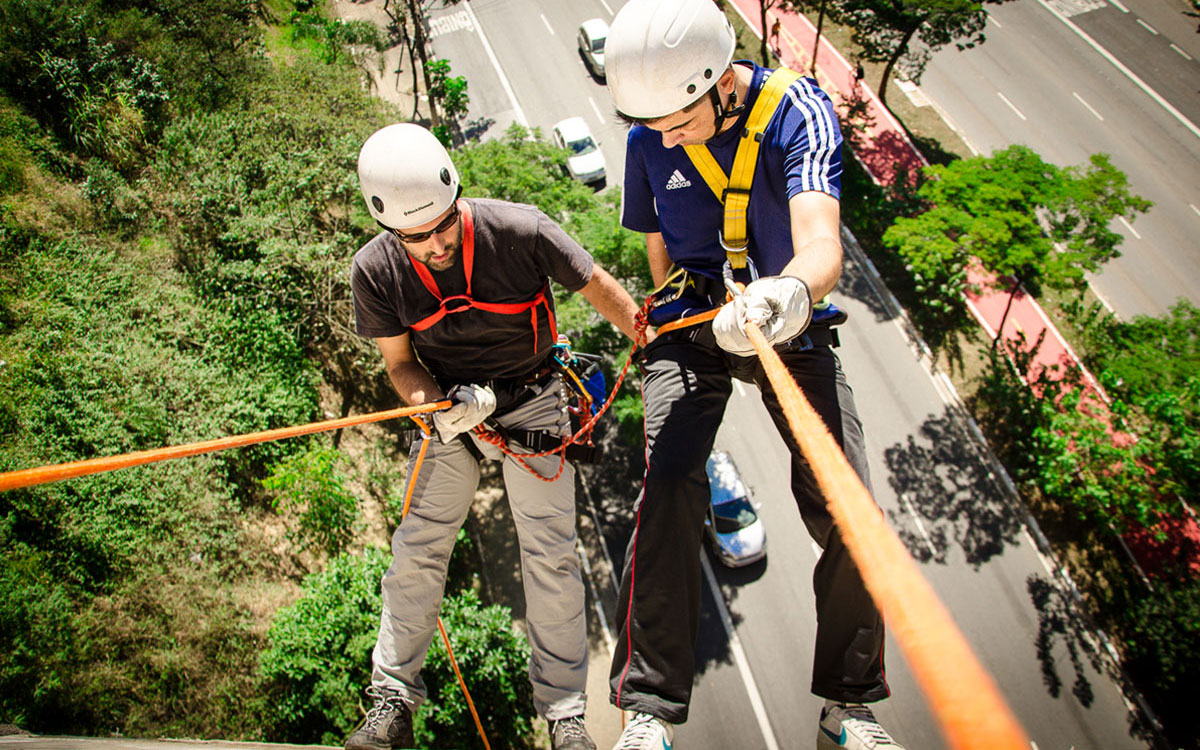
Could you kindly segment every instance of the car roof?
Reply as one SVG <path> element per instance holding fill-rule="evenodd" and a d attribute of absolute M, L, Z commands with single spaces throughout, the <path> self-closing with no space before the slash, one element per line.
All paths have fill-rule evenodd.
<path fill-rule="evenodd" d="M 706 463 L 706 468 L 709 479 L 712 503 L 719 504 L 739 498 L 746 497 L 748 493 L 728 453 L 715 449 L 710 455 Z"/>
<path fill-rule="evenodd" d="M 607 37 L 609 29 L 607 22 L 599 18 L 594 18 L 583 22 L 580 28 L 584 30 L 590 39 L 594 39 L 600 37 Z"/>
<path fill-rule="evenodd" d="M 587 136 L 591 136 L 591 132 L 583 118 L 577 116 L 562 120 L 555 124 L 554 128 L 559 131 L 565 141 L 575 141 Z"/>

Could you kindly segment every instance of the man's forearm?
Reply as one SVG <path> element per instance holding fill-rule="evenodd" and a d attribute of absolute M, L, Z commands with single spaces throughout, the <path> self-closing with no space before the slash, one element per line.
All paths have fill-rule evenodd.
<path fill-rule="evenodd" d="M 636 329 L 635 318 L 639 308 L 627 291 L 609 274 L 602 267 L 594 266 L 592 279 L 579 291 L 593 306 L 599 313 L 632 340 L 636 340 Z"/>
<path fill-rule="evenodd" d="M 841 274 L 842 264 L 842 247 L 837 239 L 821 238 L 801 244 L 797 253 L 782 270 L 780 275 L 794 276 L 804 281 L 808 286 L 814 302 L 821 300 L 835 288 Z"/>
<path fill-rule="evenodd" d="M 433 402 L 441 399 L 445 396 L 430 374 L 419 362 L 411 361 L 395 363 L 388 371 L 389 379 L 400 398 L 408 405 L 418 405 Z"/>

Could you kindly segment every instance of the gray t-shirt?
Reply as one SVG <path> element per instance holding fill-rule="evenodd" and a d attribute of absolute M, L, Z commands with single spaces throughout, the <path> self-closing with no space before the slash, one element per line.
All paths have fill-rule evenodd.
<path fill-rule="evenodd" d="M 531 310 L 507 315 L 473 308 L 449 314 L 422 332 L 410 327 L 438 311 L 441 305 L 417 275 L 413 261 L 391 233 L 383 231 L 355 254 L 351 274 L 357 333 L 370 338 L 389 337 L 411 333 L 414 347 L 423 364 L 443 385 L 530 375 L 542 362 L 555 342 L 545 306 L 536 306 L 536 335 Z M 547 281 L 551 278 L 570 291 L 577 291 L 590 281 L 594 262 L 592 256 L 541 211 L 532 206 L 488 199 L 465 199 L 474 220 L 474 262 L 471 283 L 472 299 L 492 303 L 518 303 L 533 300 L 544 288 L 551 310 L 554 306 Z M 464 249 L 450 270 L 429 272 L 443 298 L 465 293 Z"/>

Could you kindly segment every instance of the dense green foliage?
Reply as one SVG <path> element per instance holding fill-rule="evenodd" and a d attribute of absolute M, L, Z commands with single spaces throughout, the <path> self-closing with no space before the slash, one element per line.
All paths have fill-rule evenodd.
<path fill-rule="evenodd" d="M 926 316 L 944 328 L 966 322 L 961 313 L 964 291 L 976 287 L 967 274 L 973 263 L 995 279 L 982 284 L 1015 289 L 1024 283 L 1043 284 L 1056 288 L 1083 288 L 1086 272 L 1095 272 L 1105 261 L 1118 256 L 1121 237 L 1107 226 L 1116 217 L 1147 211 L 1151 203 L 1129 192 L 1127 178 L 1103 155 L 1093 155 L 1087 168 L 1060 168 L 1046 162 L 1026 146 L 1013 146 L 992 155 L 927 167 L 917 196 L 928 205 L 916 216 L 899 218 L 883 233 L 883 242 L 906 260 Z"/>
<path fill-rule="evenodd" d="M 276 613 L 269 635 L 270 645 L 262 655 L 260 670 L 270 710 L 262 712 L 274 722 L 268 735 L 280 741 L 337 745 L 356 726 L 369 703 L 361 689 L 370 683 L 371 655 L 379 625 L 381 602 L 379 582 L 391 558 L 383 549 L 369 548 L 361 554 L 347 554 L 333 559 L 326 569 L 305 579 L 300 600 Z M 467 579 L 451 574 L 441 613 L 459 669 L 464 675 L 491 742 L 500 747 L 524 748 L 531 730 L 532 690 L 526 675 L 530 650 L 524 638 L 513 630 L 511 611 L 499 606 L 483 607 Z M 478 742 L 473 722 L 440 637 L 435 633 L 422 675 L 429 697 L 415 718 L 416 740 L 421 747 L 468 747 Z M 462 570 L 473 549 L 462 533 L 451 561 L 451 570 Z"/>
<path fill-rule="evenodd" d="M 345 413 L 396 404 L 372 345 L 354 335 L 347 277 L 350 255 L 376 231 L 361 205 L 354 169 L 358 148 L 370 132 L 400 116 L 363 92 L 354 51 L 375 45 L 368 31 L 311 14 L 312 3 L 217 0 L 213 3 L 0 0 L 0 349 L 0 471 L 107 455 L 313 421 L 327 408 Z M 268 444 L 0 494 L 0 721 L 38 732 L 336 741 L 357 719 L 379 612 L 378 585 L 384 554 L 356 555 L 364 525 L 353 495 L 360 487 L 379 504 L 384 523 L 394 523 L 400 474 L 393 445 L 364 468 L 339 458 L 324 436 Z M 506 142 L 466 148 L 459 156 L 470 192 L 536 203 L 561 220 L 620 278 L 646 276 L 638 238 L 616 227 L 616 199 L 601 201 L 562 172 L 563 154 L 522 134 Z M 521 747 L 531 726 L 526 646 L 505 611 L 481 608 L 470 593 L 447 602 L 447 619 L 464 669 L 502 746 Z M 472 744 L 452 676 L 435 644 L 425 675 L 436 697 L 422 721 L 426 739 L 439 744 Z M 590 308 L 560 290 L 563 329 L 590 351 L 621 352 L 623 344 Z M 447 584 L 453 593 L 474 586 L 478 554 L 461 532 Z M 296 597 L 294 580 L 324 570 L 294 608 L 275 609 Z M 333 667 L 311 657 L 336 641 Z M 288 708 L 276 725 L 264 721 L 278 702 Z"/>
<path fill-rule="evenodd" d="M 1200 361 L 1200 309 L 1183 301 L 1161 318 L 1140 317 L 1123 324 L 1099 308 L 1074 313 L 1087 342 L 1087 364 L 1097 373 L 1112 402 L 1106 409 L 1094 401 L 1080 410 L 1080 383 L 1038 379 L 1035 393 L 1017 373 L 1027 372 L 1030 355 L 1013 349 L 1014 368 L 997 353 L 975 396 L 975 411 L 1015 480 L 1041 507 L 1054 509 L 1077 539 L 1094 538 L 1099 546 L 1111 542 L 1114 532 L 1157 528 L 1161 518 L 1183 516 L 1181 502 L 1195 498 L 1200 488 L 1195 464 L 1200 448 Z M 1181 687 L 1200 670 L 1200 583 L 1186 565 L 1190 552 L 1185 545 L 1178 560 L 1165 555 L 1151 570 L 1154 589 L 1145 588 L 1133 573 L 1099 567 L 1082 575 L 1102 583 L 1092 587 L 1093 605 L 1121 640 L 1128 668 L 1163 720 L 1169 734 L 1181 743 L 1195 738 L 1196 714 L 1181 696 Z"/>

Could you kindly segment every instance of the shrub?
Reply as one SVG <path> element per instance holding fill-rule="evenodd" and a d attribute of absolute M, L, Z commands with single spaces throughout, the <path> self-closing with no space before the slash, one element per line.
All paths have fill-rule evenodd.
<path fill-rule="evenodd" d="M 266 696 L 275 724 L 270 733 L 272 741 L 339 744 L 358 722 L 367 707 L 361 703 L 362 689 L 370 683 L 372 649 L 378 632 L 381 602 L 378 583 L 391 558 L 385 551 L 373 547 L 360 554 L 346 554 L 334 559 L 325 571 L 306 577 L 301 598 L 294 604 L 278 611 L 270 631 L 270 646 L 262 655 L 260 670 Z M 468 590 L 442 600 L 442 616 L 458 661 L 494 747 L 524 747 L 531 729 L 532 689 L 526 676 L 530 650 L 523 636 L 513 630 L 510 610 L 498 606 L 482 607 L 474 591 Z M 416 738 L 419 746 L 474 746 L 475 730 L 439 636 L 435 634 L 422 674 L 430 696 L 415 719 Z"/>
<path fill-rule="evenodd" d="M 303 548 L 317 547 L 332 557 L 338 555 L 352 539 L 357 518 L 357 500 L 344 486 L 345 479 L 339 468 L 343 456 L 334 449 L 318 448 L 285 459 L 274 466 L 269 477 L 262 481 L 265 487 L 276 492 L 275 507 L 281 511 L 290 506 L 299 511 L 299 529 L 289 530 L 289 538 Z"/>

